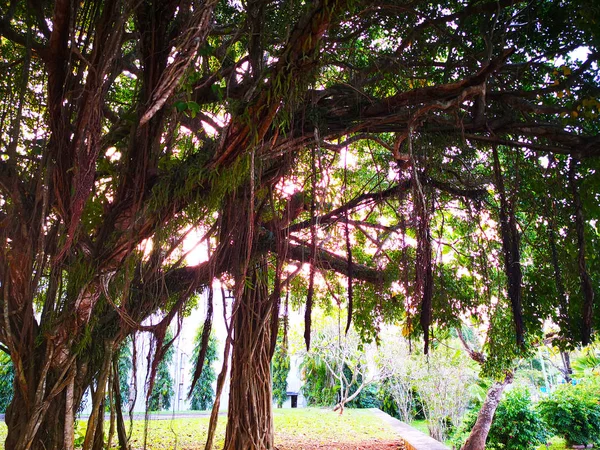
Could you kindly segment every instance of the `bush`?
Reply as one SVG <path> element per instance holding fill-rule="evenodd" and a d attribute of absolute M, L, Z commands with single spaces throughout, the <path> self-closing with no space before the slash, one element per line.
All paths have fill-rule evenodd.
<path fill-rule="evenodd" d="M 354 408 L 382 408 L 382 403 L 378 396 L 379 387 L 374 384 L 370 384 L 365 386 L 358 396 L 352 401 L 347 403 L 345 407 Z"/>
<path fill-rule="evenodd" d="M 565 385 L 560 387 L 546 399 L 540 402 L 538 409 L 550 427 L 559 435 L 565 438 L 567 445 L 600 444 L 600 382 L 588 381 L 575 386 Z"/>
<path fill-rule="evenodd" d="M 516 388 L 508 392 L 497 408 L 494 420 L 488 436 L 488 444 L 485 448 L 494 449 L 517 450 L 524 450 L 536 448 L 540 443 L 545 443 L 550 436 L 545 423 L 540 415 L 532 406 L 529 393 L 526 389 Z"/>
<path fill-rule="evenodd" d="M 516 388 L 507 393 L 498 406 L 486 443 L 486 449 L 495 450 L 527 450 L 536 448 L 540 444 L 546 442 L 549 436 L 546 426 L 540 415 L 532 406 L 529 393 L 526 389 Z M 463 445 L 477 419 L 477 413 L 473 411 L 465 416 L 463 423 L 457 430 L 451 441 L 458 448 Z"/>

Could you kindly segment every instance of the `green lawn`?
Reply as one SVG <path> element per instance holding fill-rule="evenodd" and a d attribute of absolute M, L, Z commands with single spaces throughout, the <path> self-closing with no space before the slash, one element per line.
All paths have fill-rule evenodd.
<path fill-rule="evenodd" d="M 418 430 L 427 435 L 429 435 L 429 432 L 426 420 L 415 420 L 410 423 L 412 427 Z"/>
<path fill-rule="evenodd" d="M 310 408 L 301 408 L 297 409 L 276 409 L 274 416 L 276 435 L 276 444 L 284 442 L 296 442 L 301 443 L 309 440 L 313 443 L 359 442 L 367 439 L 378 440 L 397 440 L 397 436 L 385 423 L 381 423 L 369 410 L 346 409 L 342 416 L 328 409 Z M 177 448 L 194 449 L 202 449 L 205 443 L 208 418 L 187 418 L 170 420 L 154 420 L 149 422 L 148 445 L 149 450 L 172 449 L 177 442 Z M 133 449 L 143 448 L 143 420 L 136 420 L 134 424 L 133 436 L 131 441 Z M 215 440 L 215 448 L 221 448 L 224 441 L 225 417 L 220 417 Z M 6 426 L 2 422 L 0 429 L 1 449 L 6 435 Z M 85 423 L 81 421 L 78 425 L 79 430 L 84 431 Z"/>
<path fill-rule="evenodd" d="M 549 444 L 550 444 L 548 448 L 547 449 L 545 445 L 540 445 L 537 450 L 564 450 L 567 448 L 566 445 L 566 441 L 562 438 L 555 436 L 550 439 Z"/>

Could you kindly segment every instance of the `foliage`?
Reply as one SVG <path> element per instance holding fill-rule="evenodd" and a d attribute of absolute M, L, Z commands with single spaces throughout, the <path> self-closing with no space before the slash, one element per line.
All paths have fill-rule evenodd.
<path fill-rule="evenodd" d="M 172 344 L 158 363 L 154 384 L 150 397 L 149 396 L 147 407 L 149 411 L 157 411 L 170 409 L 172 399 L 174 395 L 174 380 L 171 374 L 170 367 L 173 361 L 174 355 L 174 349 Z M 171 341 L 173 337 L 172 332 L 168 331 L 167 332 L 164 339 L 163 345 Z"/>
<path fill-rule="evenodd" d="M 561 385 L 548 398 L 541 401 L 538 406 L 541 415 L 551 428 L 559 435 L 565 438 L 568 444 L 600 444 L 600 384 L 598 380 L 592 379 L 576 385 Z"/>
<path fill-rule="evenodd" d="M 346 406 L 350 408 L 381 408 L 382 403 L 378 395 L 379 391 L 379 385 L 375 384 L 370 384 L 364 387 L 357 397 L 353 400 L 347 403 Z M 350 394 L 354 393 L 350 390 Z"/>
<path fill-rule="evenodd" d="M 264 258 L 279 265 L 310 265 L 309 276 L 298 276 L 290 286 L 302 288 L 290 296 L 305 303 L 309 338 L 312 299 L 346 308 L 361 338 L 371 343 L 387 323 L 402 323 L 406 336 L 430 338 L 464 318 L 491 324 L 486 372 L 497 375 L 517 358 L 527 357 L 548 319 L 557 324 L 565 347 L 590 343 L 600 319 L 594 299 L 600 280 L 599 203 L 599 24 L 600 10 L 596 0 L 563 2 L 365 1 L 273 2 L 120 0 L 83 2 L 14 2 L 0 8 L 0 253 L 0 340 L 22 368 L 14 399 L 19 415 L 8 415 L 13 447 L 29 446 L 23 439 L 47 443 L 50 450 L 63 447 L 63 436 L 44 411 L 63 410 L 68 376 L 77 370 L 77 393 L 101 383 L 104 357 L 156 311 L 185 311 L 190 297 L 218 276 L 234 281 L 241 292 L 250 262 Z M 173 256 L 194 227 L 210 231 L 211 255 L 205 267 Z M 267 285 L 277 290 L 288 271 L 271 270 Z M 306 200 L 296 209 L 289 187 Z M 30 397 L 37 386 L 47 386 L 42 396 Z M 343 363 L 333 372 L 343 377 Z M 21 430 L 37 430 L 32 438 Z M 268 311 L 278 314 L 279 302 Z"/>
<path fill-rule="evenodd" d="M 12 398 L 13 392 L 14 371 L 12 362 L 9 356 L 4 353 L 5 352 L 0 351 L 0 413 L 4 413 Z"/>
<path fill-rule="evenodd" d="M 282 321 L 279 328 L 275 350 L 272 361 L 273 398 L 280 409 L 287 398 L 287 379 L 290 369 L 290 357 L 288 353 L 288 349 L 287 336 L 284 335 L 287 324 Z M 285 317 L 284 321 L 288 319 Z"/>
<path fill-rule="evenodd" d="M 415 418 L 424 418 L 422 408 L 419 408 L 420 404 L 418 391 L 413 379 L 414 360 L 409 356 L 410 350 L 405 338 L 396 334 L 382 334 L 382 342 L 378 349 L 380 354 L 379 359 L 379 363 L 388 366 L 392 375 L 384 380 L 380 386 L 380 396 L 384 410 L 388 411 L 405 422 L 409 423 Z"/>
<path fill-rule="evenodd" d="M 591 346 L 584 350 L 582 355 L 572 361 L 573 376 L 577 379 L 581 380 L 587 378 L 600 377 L 600 354 Z"/>
<path fill-rule="evenodd" d="M 452 446 L 453 449 L 459 449 L 463 446 L 470 434 L 472 429 L 476 422 L 478 414 L 478 409 L 471 409 L 466 412 L 463 416 L 459 425 L 453 430 L 448 439 L 448 443 Z M 489 440 L 489 434 L 488 437 Z"/>
<path fill-rule="evenodd" d="M 205 357 L 203 368 L 190 397 L 190 409 L 195 410 L 207 410 L 212 406 L 215 394 L 213 389 L 212 384 L 216 379 L 216 374 L 212 364 L 217 360 L 218 343 L 216 338 L 212 332 L 211 332 Z M 195 372 L 198 361 L 198 357 L 201 347 L 201 339 L 203 331 L 203 326 L 199 326 L 194 341 L 195 345 L 191 357 L 191 363 L 192 367 L 190 373 L 192 377 Z"/>
<path fill-rule="evenodd" d="M 394 374 L 393 376 L 383 381 L 380 386 L 378 396 L 380 407 L 386 413 L 407 423 L 411 423 L 416 420 L 424 420 L 425 416 L 423 410 L 423 405 L 417 387 L 412 384 L 411 380 Z"/>
<path fill-rule="evenodd" d="M 309 406 L 333 406 L 336 401 L 337 395 L 339 391 L 339 387 L 335 379 L 328 370 L 320 355 L 312 353 L 307 353 L 304 357 L 301 366 L 303 382 L 301 390 Z"/>

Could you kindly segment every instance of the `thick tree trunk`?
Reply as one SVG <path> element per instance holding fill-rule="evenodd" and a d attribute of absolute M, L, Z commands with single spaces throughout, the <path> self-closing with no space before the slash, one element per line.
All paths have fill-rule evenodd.
<path fill-rule="evenodd" d="M 504 390 L 506 386 L 512 382 L 513 378 L 513 372 L 507 374 L 502 382 L 495 382 L 488 391 L 486 398 L 480 410 L 475 424 L 472 429 L 470 434 L 461 450 L 484 450 L 489 431 L 493 421 L 494 416 Z"/>
<path fill-rule="evenodd" d="M 271 325 L 272 300 L 269 295 L 266 283 L 266 266 L 252 268 L 252 287 L 245 287 L 233 320 L 234 332 L 228 416 L 224 450 L 258 450 L 273 449 L 272 393 L 270 368 L 271 356 L 271 340 L 273 331 Z"/>
<path fill-rule="evenodd" d="M 69 386 L 72 382 L 67 379 L 65 389 L 50 399 L 46 398 L 40 402 L 32 401 L 32 397 L 25 398 L 21 390 L 15 386 L 13 399 L 6 412 L 5 420 L 8 428 L 8 432 L 5 444 L 5 449 L 22 450 L 62 450 L 69 447 L 70 436 L 66 434 L 66 425 L 75 418 L 67 415 L 67 411 L 72 414 L 76 411 L 81 399 L 80 390 L 75 385 L 72 392 Z M 28 382 L 29 386 L 39 386 L 45 382 L 47 392 L 57 388 L 56 374 L 49 374 L 44 382 L 38 377 L 36 384 Z M 51 409 L 48 407 L 51 402 Z"/>

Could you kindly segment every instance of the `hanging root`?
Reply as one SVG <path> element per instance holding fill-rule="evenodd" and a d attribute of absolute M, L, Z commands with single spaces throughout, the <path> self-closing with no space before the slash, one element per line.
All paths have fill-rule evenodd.
<path fill-rule="evenodd" d="M 493 161 L 496 184 L 499 193 L 500 201 L 500 230 L 501 234 L 505 265 L 505 272 L 507 276 L 508 284 L 508 294 L 511 304 L 515 328 L 516 340 L 519 346 L 524 346 L 524 326 L 522 306 L 522 294 L 521 290 L 522 276 L 519 243 L 520 241 L 515 214 L 514 205 L 507 198 L 498 155 L 497 149 L 494 145 L 493 150 Z"/>
<path fill-rule="evenodd" d="M 352 251 L 350 239 L 349 226 L 348 210 L 346 210 L 345 217 L 345 229 L 346 247 L 347 253 L 348 273 L 347 277 L 348 285 L 347 289 L 348 291 L 348 307 L 347 320 L 345 332 L 347 334 L 350 329 L 353 311 L 353 270 Z"/>
<path fill-rule="evenodd" d="M 317 176 L 316 163 L 316 153 L 314 147 L 311 152 L 311 162 L 312 170 L 311 185 L 312 195 L 310 208 L 311 216 L 311 224 L 310 228 L 311 240 L 310 269 L 309 281 L 305 314 L 305 324 L 304 337 L 307 350 L 310 350 L 310 340 L 312 313 L 314 290 L 314 285 L 316 258 L 317 241 L 316 230 L 316 180 Z"/>
<path fill-rule="evenodd" d="M 569 171 L 569 181 L 572 192 L 575 211 L 575 222 L 577 235 L 578 249 L 578 266 L 579 270 L 581 287 L 584 298 L 582 324 L 582 345 L 588 345 L 591 341 L 591 336 L 593 313 L 594 290 L 591 279 L 587 270 L 586 261 L 586 250 L 584 230 L 585 226 L 583 211 L 575 176 L 577 161 L 571 160 Z"/>
<path fill-rule="evenodd" d="M 431 237 L 430 228 L 431 213 L 427 207 L 427 200 L 419 176 L 417 169 L 416 164 L 412 165 L 412 184 L 413 208 L 417 230 L 417 246 L 415 280 L 415 298 L 421 298 L 420 311 L 420 322 L 424 335 L 424 354 L 428 355 L 430 335 L 430 327 L 432 320 L 433 279 Z M 412 129 L 409 129 L 408 140 L 408 147 L 410 156 L 414 160 L 412 145 Z"/>

